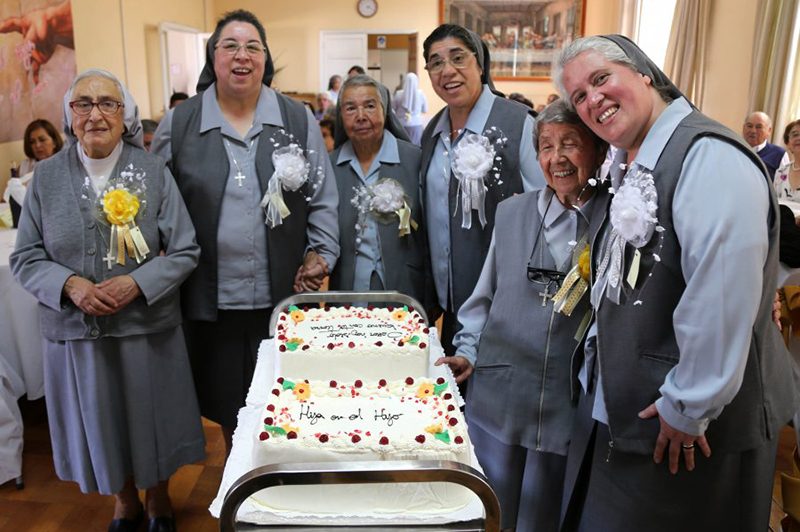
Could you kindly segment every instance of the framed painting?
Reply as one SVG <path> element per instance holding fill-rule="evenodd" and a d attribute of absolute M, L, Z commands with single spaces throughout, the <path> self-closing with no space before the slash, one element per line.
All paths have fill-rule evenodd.
<path fill-rule="evenodd" d="M 550 79 L 551 66 L 554 59 L 564 46 L 579 37 L 583 36 L 585 16 L 585 0 L 439 0 L 440 22 L 462 25 L 479 34 L 490 50 L 491 62 L 491 73 L 494 80 L 519 81 L 546 81 Z"/>

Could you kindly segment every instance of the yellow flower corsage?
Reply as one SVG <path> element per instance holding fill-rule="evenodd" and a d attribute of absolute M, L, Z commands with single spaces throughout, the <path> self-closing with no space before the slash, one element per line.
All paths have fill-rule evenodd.
<path fill-rule="evenodd" d="M 114 250 L 116 250 L 116 264 L 125 265 L 126 255 L 141 263 L 150 251 L 140 229 L 134 223 L 135 218 L 139 211 L 140 205 L 139 198 L 124 188 L 115 188 L 105 192 L 101 200 L 103 211 L 106 215 L 107 220 L 111 226 L 109 241 L 109 253 L 106 259 L 110 270 L 114 261 Z"/>

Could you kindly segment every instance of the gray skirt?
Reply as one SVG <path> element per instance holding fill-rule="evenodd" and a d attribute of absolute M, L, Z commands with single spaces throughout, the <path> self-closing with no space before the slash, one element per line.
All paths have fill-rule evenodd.
<path fill-rule="evenodd" d="M 76 481 L 84 493 L 98 491 L 103 494 L 119 493 L 128 477 L 132 477 L 138 489 L 147 489 L 168 478 L 181 466 L 204 459 L 204 437 L 189 363 L 181 328 L 177 327 L 164 332 L 120 338 L 103 338 L 96 340 L 44 341 L 45 392 L 56 474 L 63 480 Z"/>

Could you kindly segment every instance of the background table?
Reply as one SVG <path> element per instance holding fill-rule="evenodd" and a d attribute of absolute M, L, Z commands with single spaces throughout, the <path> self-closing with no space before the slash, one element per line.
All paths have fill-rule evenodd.
<path fill-rule="evenodd" d="M 0 354 L 23 383 L 23 390 L 17 391 L 19 395 L 26 394 L 29 400 L 41 398 L 44 394 L 43 358 L 38 306 L 36 299 L 27 292 L 16 282 L 11 274 L 9 264 L 9 256 L 13 249 L 17 230 L 9 229 L 0 229 Z"/>

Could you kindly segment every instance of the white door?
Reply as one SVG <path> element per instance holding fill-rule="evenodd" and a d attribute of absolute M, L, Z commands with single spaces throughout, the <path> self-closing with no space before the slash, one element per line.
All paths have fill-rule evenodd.
<path fill-rule="evenodd" d="M 320 91 L 327 90 L 329 78 L 336 74 L 346 78 L 347 72 L 353 65 L 361 65 L 366 71 L 367 65 L 367 34 L 363 32 L 355 33 L 321 31 L 320 36 Z"/>

